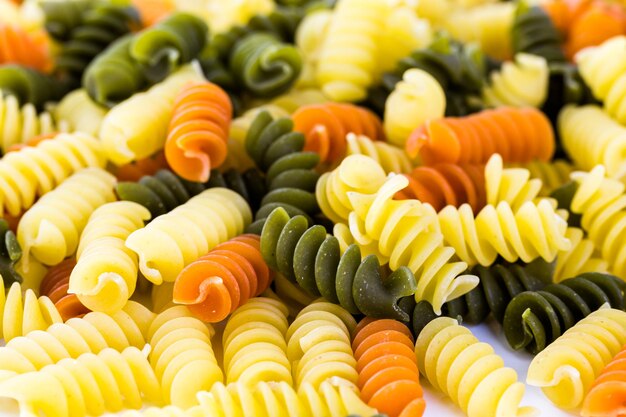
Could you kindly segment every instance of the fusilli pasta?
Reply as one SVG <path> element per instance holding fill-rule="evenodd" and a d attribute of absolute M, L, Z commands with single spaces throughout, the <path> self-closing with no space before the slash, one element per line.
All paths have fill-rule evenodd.
<path fill-rule="evenodd" d="M 70 275 L 76 264 L 76 258 L 70 257 L 49 269 L 41 282 L 39 290 L 40 295 L 45 295 L 54 303 L 63 320 L 66 321 L 74 317 L 79 317 L 89 313 L 90 309 L 84 306 L 75 294 L 68 293 Z"/>
<path fill-rule="evenodd" d="M 38 31 L 30 33 L 19 27 L 11 24 L 0 23 L 0 64 L 5 64 L 10 63 L 21 64 L 38 70 L 46 72 L 50 70 L 52 66 L 52 61 L 50 57 L 50 50 L 49 40 L 44 32 Z"/>
<path fill-rule="evenodd" d="M 619 415 L 623 406 L 622 398 L 623 398 L 625 378 L 624 366 L 626 350 L 622 349 L 605 367 L 595 380 L 590 390 L 585 396 L 581 411 L 581 417 L 597 417 L 615 415 Z"/>
<path fill-rule="evenodd" d="M 387 143 L 380 141 L 376 141 L 362 135 L 348 134 L 346 138 L 347 145 L 346 156 L 355 155 L 364 155 L 376 161 L 383 169 L 387 174 L 392 173 L 407 173 L 411 171 L 413 165 L 404 150 Z"/>
<path fill-rule="evenodd" d="M 79 89 L 67 94 L 55 107 L 53 113 L 55 119 L 59 121 L 59 130 L 79 131 L 91 135 L 96 136 L 98 133 L 103 120 L 107 113 L 107 110 L 92 101 L 85 89 Z M 42 133 L 48 133 L 42 129 Z M 67 124 L 67 127 L 62 126 Z"/>

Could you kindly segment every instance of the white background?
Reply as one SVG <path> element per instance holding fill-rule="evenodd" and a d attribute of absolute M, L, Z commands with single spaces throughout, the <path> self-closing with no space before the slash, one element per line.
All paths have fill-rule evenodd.
<path fill-rule="evenodd" d="M 520 381 L 525 381 L 528 366 L 532 357 L 524 352 L 515 352 L 509 348 L 498 324 L 492 323 L 476 326 L 470 326 L 477 338 L 492 345 L 497 353 L 502 356 L 506 365 L 516 370 Z M 422 378 L 422 383 L 424 387 L 426 402 L 426 408 L 425 417 L 462 417 L 466 415 L 441 394 L 431 389 L 426 381 Z M 543 394 L 540 389 L 527 386 L 525 396 L 522 405 L 531 405 L 537 408 L 541 416 L 550 417 L 569 417 L 579 415 L 574 413 L 568 413 L 557 408 L 550 403 Z M 0 417 L 18 417 L 18 412 L 4 411 L 0 410 Z"/>

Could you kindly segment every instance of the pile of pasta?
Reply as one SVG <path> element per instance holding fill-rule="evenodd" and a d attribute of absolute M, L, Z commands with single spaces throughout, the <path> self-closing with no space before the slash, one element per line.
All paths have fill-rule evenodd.
<path fill-rule="evenodd" d="M 626 21 L 626 4 L 608 0 L 335 0 L 0 0 L 0 282 L 0 405 L 18 406 L 21 416 L 76 417 L 118 413 L 122 416 L 267 417 L 417 417 L 429 414 L 422 388 L 439 391 L 469 417 L 532 416 L 533 404 L 523 404 L 526 385 L 539 387 L 554 405 L 590 417 L 624 416 L 626 392 Z M 486 322 L 505 338 L 512 351 L 531 358 L 525 380 L 467 326 Z"/>

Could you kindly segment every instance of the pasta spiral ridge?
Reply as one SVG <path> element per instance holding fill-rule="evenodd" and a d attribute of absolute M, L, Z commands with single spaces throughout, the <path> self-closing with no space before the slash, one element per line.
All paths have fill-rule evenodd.
<path fill-rule="evenodd" d="M 71 318 L 64 323 L 59 319 L 44 326 L 39 326 L 21 336 L 7 339 L 7 345 L 0 348 L 0 370 L 19 374 L 38 370 L 55 363 L 65 358 L 76 358 L 85 353 L 97 353 L 107 348 L 111 348 L 120 351 L 130 346 L 142 349 L 147 341 L 148 327 L 154 316 L 148 309 L 137 303 L 130 301 L 122 310 L 109 316 L 99 312 L 91 312 L 80 318 Z"/>
<path fill-rule="evenodd" d="M 54 109 L 53 114 L 59 125 L 59 130 L 79 131 L 94 136 L 98 134 L 103 120 L 107 113 L 106 109 L 95 103 L 88 95 L 85 89 L 78 89 L 65 95 Z M 46 130 L 40 133 L 48 133 Z"/>
<path fill-rule="evenodd" d="M 173 299 L 174 303 L 186 305 L 195 316 L 206 322 L 220 322 L 239 307 L 245 304 L 250 298 L 258 296 L 267 289 L 271 282 L 272 277 L 260 251 L 260 238 L 256 235 L 246 234 L 234 238 L 217 246 L 207 254 L 202 256 L 184 268 L 176 279 L 173 290 Z"/>
<path fill-rule="evenodd" d="M 150 213 L 146 208 L 133 202 L 123 201 L 118 201 L 102 205 L 92 213 L 81 235 L 76 254 L 77 263 L 71 272 L 69 280 L 69 292 L 76 295 L 83 305 L 92 310 L 112 313 L 119 310 L 124 306 L 135 290 L 138 272 L 138 263 L 136 255 L 125 246 L 125 240 L 134 231 L 144 227 L 144 222 L 150 220 Z"/>
<path fill-rule="evenodd" d="M 398 321 L 390 320 L 375 320 L 368 323 L 369 319 L 365 319 L 359 323 L 360 328 L 353 338 L 352 345 L 359 373 L 359 379 L 358 384 L 361 391 L 361 397 L 371 406 L 391 417 L 412 416 L 419 417 L 423 415 L 425 407 L 422 390 L 419 380 L 419 372 L 415 355 L 415 347 L 413 337 L 406 326 Z"/>
<path fill-rule="evenodd" d="M 269 266 L 297 284 L 312 296 L 323 296 L 326 300 L 340 305 L 352 314 L 364 314 L 372 317 L 408 320 L 408 316 L 398 305 L 400 299 L 413 295 L 416 289 L 415 276 L 405 267 L 400 267 L 383 280 L 380 265 L 375 256 L 369 256 L 362 259 L 359 247 L 355 245 L 349 246 L 342 255 L 338 239 L 333 236 L 328 236 L 323 226 L 318 225 L 310 227 L 306 219 L 302 216 L 291 217 L 283 208 L 276 208 L 268 217 L 261 235 L 261 251 L 266 262 Z"/>
<path fill-rule="evenodd" d="M 68 83 L 60 81 L 49 75 L 25 66 L 13 64 L 0 65 L 0 91 L 5 95 L 12 95 L 16 97 L 20 104 L 31 103 L 40 112 L 46 103 L 60 100 L 69 91 L 71 87 Z"/>
<path fill-rule="evenodd" d="M 48 270 L 41 283 L 39 291 L 41 295 L 45 295 L 54 303 L 64 322 L 74 317 L 80 317 L 92 311 L 82 304 L 76 295 L 68 292 L 69 286 L 70 275 L 76 264 L 76 259 L 71 257 L 52 267 Z"/>
<path fill-rule="evenodd" d="M 528 385 L 541 387 L 542 391 L 553 403 L 562 408 L 571 409 L 579 406 L 583 401 L 584 397 L 601 371 L 622 348 L 626 342 L 626 312 L 614 309 L 604 308 L 592 313 L 567 331 L 534 358 L 529 367 L 526 381 Z"/>
<path fill-rule="evenodd" d="M 622 405 L 622 398 L 626 381 L 624 366 L 626 352 L 623 348 L 604 368 L 595 380 L 589 391 L 585 396 L 581 411 L 581 416 L 586 417 L 597 417 L 615 415 L 619 415 Z"/>
<path fill-rule="evenodd" d="M 455 249 L 444 245 L 435 210 L 428 204 L 423 204 L 417 200 L 392 200 L 393 196 L 408 185 L 408 179 L 400 174 L 389 177 L 376 193 L 368 194 L 352 192 L 347 194 L 354 210 L 349 216 L 348 226 L 339 222 L 334 228 L 334 235 L 339 238 L 341 246 L 345 247 L 348 243 L 355 242 L 365 254 L 375 254 L 381 262 L 388 263 L 391 270 L 397 270 L 402 265 L 406 265 L 415 275 L 417 283 L 415 294 L 416 302 L 423 299 L 429 301 L 438 313 L 443 303 L 466 293 L 477 285 L 478 278 L 471 275 L 459 275 L 468 268 L 465 262 L 451 261 Z"/>
<path fill-rule="evenodd" d="M 261 201 L 261 206 L 255 215 L 255 222 L 246 230 L 251 233 L 260 234 L 266 217 L 277 207 L 282 207 L 291 215 L 304 215 L 309 219 L 319 213 L 319 207 L 314 193 L 319 174 L 313 169 L 318 165 L 320 158 L 315 152 L 304 152 L 305 138 L 301 133 L 293 131 L 293 120 L 286 118 L 274 119 L 268 112 L 263 111 L 257 115 L 249 129 L 245 143 L 246 152 L 265 175 L 265 180 L 268 192 Z"/>
<path fill-rule="evenodd" d="M 78 247 L 80 235 L 86 225 L 90 215 L 101 205 L 115 200 L 113 189 L 116 180 L 111 174 L 99 168 L 87 168 L 73 175 L 52 191 L 39 199 L 22 217 L 18 225 L 17 234 L 18 241 L 23 249 L 23 261 L 26 271 L 30 256 L 47 265 L 56 265 L 69 256 L 73 255 Z"/>
<path fill-rule="evenodd" d="M 582 319 L 607 304 L 611 307 L 622 311 L 626 309 L 624 302 L 626 284 L 618 278 L 611 275 L 592 272 L 581 274 L 575 277 L 566 279 L 557 284 L 551 284 L 539 291 L 522 292 L 514 297 L 506 308 L 503 324 L 507 341 L 511 347 L 518 350 L 524 348 L 534 355 L 548 346 L 562 334 Z"/>
<path fill-rule="evenodd" d="M 536 160 L 527 163 L 517 164 L 508 164 L 508 167 L 513 167 L 524 168 L 530 172 L 530 177 L 541 180 L 542 187 L 538 195 L 543 197 L 549 195 L 555 190 L 569 181 L 570 174 L 574 171 L 574 167 L 567 161 L 560 159 L 548 162 Z"/>
<path fill-rule="evenodd" d="M 146 226 L 130 234 L 126 240 L 125 246 L 138 254 L 140 271 L 152 283 L 158 285 L 174 281 L 183 268 L 219 244 L 242 233 L 251 221 L 252 214 L 246 201 L 234 191 L 222 188 L 212 188 L 197 195 L 168 213 L 156 218 Z M 153 245 L 157 240 L 159 245 Z"/>
<path fill-rule="evenodd" d="M 354 318 L 342 307 L 322 301 L 311 304 L 300 312 L 287 331 L 286 335 L 287 343 L 287 356 L 292 365 L 294 378 L 294 386 L 300 393 L 303 389 L 305 384 L 310 384 L 316 390 L 320 389 L 323 383 L 338 378 L 344 379 L 356 385 L 358 380 L 357 363 L 351 347 L 351 336 L 356 326 Z"/>
<path fill-rule="evenodd" d="M 490 75 L 490 85 L 483 89 L 483 96 L 487 104 L 493 107 L 510 106 L 522 107 L 527 106 L 539 108 L 547 98 L 549 82 L 549 72 L 548 63 L 543 57 L 525 53 L 517 53 L 514 62 L 505 62 L 499 71 L 493 71 Z"/>
<path fill-rule="evenodd" d="M 524 384 L 518 381 L 516 372 L 511 368 L 505 367 L 502 358 L 494 352 L 491 346 L 478 340 L 468 329 L 460 325 L 455 319 L 442 317 L 429 322 L 418 336 L 415 347 L 419 369 L 434 388 L 443 392 L 470 417 L 493 417 L 501 415 L 512 416 L 531 416 L 535 410 L 531 407 L 519 407 L 525 388 Z"/>
<path fill-rule="evenodd" d="M 315 152 L 320 156 L 320 164 L 332 164 L 338 162 L 346 155 L 347 145 L 346 135 L 350 133 L 365 136 L 375 141 L 385 139 L 381 120 L 369 110 L 352 104 L 336 103 L 324 103 L 324 104 L 304 106 L 295 111 L 292 117 L 294 125 L 294 131 L 303 133 L 305 140 L 304 151 Z"/>
<path fill-rule="evenodd" d="M 62 322 L 62 318 L 51 300 L 47 297 L 37 297 L 33 290 L 28 289 L 22 296 L 22 290 L 21 285 L 15 281 L 5 293 L 3 279 L 0 275 L 0 282 L 2 285 L 2 291 L 0 291 L 0 335 L 6 342 L 10 342 L 14 338 L 21 336 L 35 330 L 42 330 L 48 328 L 49 325 Z"/>
<path fill-rule="evenodd" d="M 106 160 L 100 142 L 93 137 L 80 133 L 60 134 L 52 140 L 45 140 L 34 147 L 27 147 L 17 152 L 11 152 L 0 160 L 0 189 L 2 198 L 0 202 L 0 213 L 6 211 L 13 216 L 18 216 L 23 210 L 28 209 L 34 204 L 36 196 L 41 196 L 51 191 L 78 170 L 88 167 L 104 167 Z"/>
<path fill-rule="evenodd" d="M 199 320 L 190 316 L 188 309 L 182 305 L 168 309 L 156 316 L 149 329 L 148 342 L 152 348 L 149 357 L 150 364 L 160 385 L 161 395 L 165 403 L 185 408 L 191 407 L 197 404 L 196 393 L 205 390 L 209 390 L 213 384 L 223 381 L 223 373 L 217 363 L 211 342 L 214 330 Z"/>
<path fill-rule="evenodd" d="M 558 252 L 553 279 L 557 283 L 564 279 L 580 274 L 588 272 L 608 272 L 609 268 L 609 263 L 605 260 L 601 258 L 600 254 L 595 245 L 591 240 L 584 236 L 584 231 L 577 227 L 568 227 L 565 236 L 571 243 L 571 249 Z"/>
<path fill-rule="evenodd" d="M 0 395 L 17 401 L 23 413 L 51 415 L 60 417 L 100 415 L 108 411 L 114 412 L 129 408 L 140 409 L 144 401 L 157 404 L 162 403 L 158 382 L 144 354 L 136 347 L 128 347 L 122 353 L 108 347 L 97 354 L 86 353 L 75 359 L 63 359 L 56 364 L 47 366 L 40 371 L 18 375 L 0 383 Z"/>
<path fill-rule="evenodd" d="M 548 14 L 538 5 L 532 5 L 526 0 L 519 2 L 516 7 L 514 23 L 511 31 L 513 50 L 516 54 L 522 52 L 544 57 L 548 63 L 566 62 L 564 51 L 561 46 L 560 35 L 551 20 Z"/>
<path fill-rule="evenodd" d="M 59 41 L 64 41 L 69 39 L 72 31 L 81 24 L 86 13 L 93 5 L 92 1 L 84 0 L 79 0 L 75 1 L 69 2 L 43 1 L 40 4 L 45 17 L 45 29 L 53 38 Z"/>
<path fill-rule="evenodd" d="M 293 382 L 291 364 L 287 355 L 287 343 L 285 337 L 288 327 L 287 317 L 288 311 L 283 303 L 269 298 L 262 297 L 251 299 L 236 310 L 227 321 L 222 340 L 224 348 L 224 366 L 227 383 L 237 382 L 251 388 L 262 382 L 270 382 L 275 383 L 284 382 L 292 386 Z"/>
<path fill-rule="evenodd" d="M 172 170 L 188 181 L 205 182 L 209 180 L 211 169 L 220 166 L 226 158 L 228 133 L 232 111 L 232 106 L 228 95 L 218 86 L 208 82 L 183 88 L 178 94 L 173 109 L 172 118 L 169 125 L 169 131 L 165 145 L 165 156 Z"/>
<path fill-rule="evenodd" d="M 22 255 L 22 250 L 17 240 L 15 233 L 11 230 L 9 222 L 4 219 L 0 219 L 0 277 L 2 277 L 4 284 L 7 286 L 15 282 L 20 283 L 24 281 L 19 271 L 18 263 Z"/>
<path fill-rule="evenodd" d="M 402 148 L 397 147 L 385 142 L 373 140 L 365 136 L 352 134 L 348 134 L 346 137 L 347 146 L 346 157 L 352 155 L 364 155 L 376 161 L 383 169 L 387 174 L 392 173 L 409 173 L 412 169 L 413 165 L 408 156 Z"/>
<path fill-rule="evenodd" d="M 10 63 L 21 64 L 44 72 L 49 71 L 52 65 L 49 48 L 49 41 L 45 33 L 41 32 L 30 33 L 19 27 L 8 24 L 0 23 L 0 64 L 5 64 Z"/>
<path fill-rule="evenodd" d="M 406 142 L 407 153 L 412 157 L 419 156 L 427 165 L 438 162 L 461 163 L 486 163 L 493 153 L 499 153 L 505 162 L 528 162 L 536 159 L 547 161 L 552 158 L 555 148 L 555 138 L 550 122 L 542 112 L 533 108 L 515 108 L 504 107 L 496 109 L 483 111 L 479 113 L 461 118 L 447 118 L 429 121 L 414 131 Z"/>

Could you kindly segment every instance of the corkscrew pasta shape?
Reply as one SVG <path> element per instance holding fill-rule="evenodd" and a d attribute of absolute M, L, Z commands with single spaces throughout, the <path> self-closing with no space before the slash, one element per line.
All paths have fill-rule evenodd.
<path fill-rule="evenodd" d="M 0 273 L 6 286 L 8 286 L 15 282 L 20 283 L 26 280 L 23 278 L 28 278 L 20 268 L 21 264 L 19 264 L 22 254 L 22 250 L 18 242 L 14 232 L 11 228 L 9 222 L 4 219 L 0 219 Z"/>
<path fill-rule="evenodd" d="M 40 371 L 21 374 L 0 383 L 0 396 L 17 400 L 22 413 L 41 414 L 60 417 L 96 415 L 100 415 L 108 411 L 115 412 L 127 408 L 140 409 L 144 401 L 157 404 L 162 403 L 158 382 L 147 360 L 141 351 L 134 347 L 130 347 L 121 352 L 108 348 L 98 354 L 86 353 L 75 359 L 63 359 L 56 364 L 47 366 Z"/>
<path fill-rule="evenodd" d="M 352 345 L 359 373 L 358 383 L 363 400 L 373 407 L 391 417 L 410 416 L 420 417 L 424 413 L 425 405 L 417 367 L 413 337 L 407 327 L 398 321 L 390 320 L 375 320 L 368 323 L 369 319 L 364 319 L 359 324 L 360 328 L 353 338 Z"/>
<path fill-rule="evenodd" d="M 165 144 L 165 155 L 168 163 L 177 174 L 190 181 L 203 182 L 208 181 L 211 169 L 218 167 L 224 162 L 227 154 L 227 140 L 232 111 L 232 106 L 228 95 L 218 86 L 209 82 L 183 88 L 177 96 L 173 108 L 172 118 L 170 122 L 168 135 Z"/>
<path fill-rule="evenodd" d="M 5 64 L 10 63 L 21 64 L 45 72 L 50 70 L 52 65 L 49 48 L 49 41 L 45 33 L 39 31 L 30 33 L 19 27 L 11 24 L 0 23 L 0 64 Z"/>
<path fill-rule="evenodd" d="M 45 103 L 59 100 L 69 91 L 70 87 L 68 83 L 58 81 L 52 76 L 22 65 L 12 64 L 0 65 L 0 91 L 8 95 L 14 95 L 21 104 L 32 103 L 40 112 L 43 108 Z"/>
<path fill-rule="evenodd" d="M 85 13 L 93 4 L 88 1 L 82 0 L 71 2 L 63 2 L 45 1 L 41 3 L 41 9 L 45 17 L 45 28 L 54 39 L 61 41 L 69 39 L 71 31 L 80 24 Z"/>
<path fill-rule="evenodd" d="M 625 352 L 623 348 L 601 372 L 595 380 L 590 390 L 585 396 L 581 411 L 581 416 L 586 417 L 595 417 L 615 415 L 619 415 L 622 405 L 622 400 L 626 379 L 624 373 L 624 364 Z"/>
<path fill-rule="evenodd" d="M 499 153 L 505 162 L 528 162 L 536 159 L 547 161 L 552 158 L 555 146 L 554 132 L 548 119 L 541 111 L 531 108 L 503 108 L 488 110 L 462 118 L 447 118 L 428 121 L 412 133 L 406 144 L 406 149 L 411 157 L 419 156 L 425 164 L 432 164 L 438 162 L 461 163 L 486 163 L 493 153 Z"/>
<path fill-rule="evenodd" d="M 223 375 L 215 357 L 211 343 L 211 338 L 214 332 L 212 328 L 192 317 L 186 307 L 179 306 L 168 309 L 156 316 L 150 327 L 148 342 L 152 348 L 149 356 L 150 364 L 159 383 L 162 397 L 165 403 L 185 408 L 189 408 L 197 404 L 196 393 L 205 390 L 209 390 L 212 385 L 223 380 Z"/>
<path fill-rule="evenodd" d="M 41 283 L 39 291 L 41 295 L 47 296 L 55 305 L 64 321 L 74 317 L 79 317 L 88 313 L 90 309 L 84 306 L 75 294 L 68 293 L 70 275 L 76 264 L 76 261 L 74 257 L 66 259 L 62 262 L 50 268 L 47 272 Z"/>
<path fill-rule="evenodd" d="M 617 277 L 610 275 L 592 272 L 579 275 L 548 286 L 539 291 L 520 293 L 511 300 L 505 312 L 503 324 L 509 345 L 515 349 L 525 348 L 530 352 L 535 354 L 541 351 L 577 322 L 605 305 L 624 311 L 624 292 L 626 285 Z"/>
<path fill-rule="evenodd" d="M 444 245 L 435 210 L 428 204 L 423 204 L 416 200 L 392 200 L 393 196 L 408 185 L 408 179 L 400 174 L 389 177 L 379 190 L 373 194 L 349 193 L 348 197 L 354 210 L 350 215 L 348 225 L 339 223 L 335 225 L 334 234 L 338 238 L 342 246 L 355 241 L 365 254 L 375 254 L 383 264 L 389 262 L 389 267 L 394 271 L 404 264 L 414 273 L 417 281 L 415 297 L 418 301 L 424 299 L 430 302 L 438 313 L 443 303 L 466 293 L 477 285 L 478 278 L 471 275 L 459 275 L 468 267 L 465 262 L 451 261 L 455 251 L 450 247 Z"/>
<path fill-rule="evenodd" d="M 502 415 L 513 416 L 533 415 L 533 407 L 519 407 L 524 393 L 524 384 L 518 381 L 516 372 L 511 368 L 505 367 L 502 358 L 495 353 L 490 345 L 479 341 L 468 329 L 460 325 L 455 319 L 442 317 L 434 320 L 427 324 L 417 338 L 415 348 L 419 369 L 434 388 L 443 392 L 470 417 L 485 417 Z"/>
<path fill-rule="evenodd" d="M 222 338 L 224 349 L 224 367 L 227 382 L 231 383 L 236 382 L 252 388 L 261 382 L 270 382 L 275 383 L 284 382 L 293 386 L 292 367 L 287 354 L 287 342 L 285 338 L 288 327 L 287 317 L 288 311 L 283 302 L 264 297 L 258 297 L 250 300 L 235 311 L 231 316 L 226 324 Z"/>
<path fill-rule="evenodd" d="M 195 316 L 206 322 L 220 322 L 239 307 L 245 304 L 250 298 L 258 296 L 267 289 L 271 281 L 270 271 L 263 258 L 260 251 L 260 240 L 257 235 L 245 234 L 232 239 L 217 246 L 207 254 L 202 256 L 197 260 L 186 266 L 176 279 L 173 291 L 173 301 L 178 304 L 186 305 Z"/>
<path fill-rule="evenodd" d="M 622 348 L 626 341 L 626 312 L 619 310 L 607 308 L 603 308 L 592 313 L 567 331 L 534 358 L 529 366 L 526 384 L 540 387 L 549 400 L 561 408 L 572 409 L 580 406 L 596 378 L 602 370 Z"/>
<path fill-rule="evenodd" d="M 18 216 L 23 210 L 28 209 L 34 204 L 36 196 L 41 196 L 49 192 L 78 170 L 88 167 L 104 167 L 106 161 L 101 144 L 96 138 L 80 133 L 58 135 L 52 140 L 45 140 L 34 147 L 27 147 L 17 152 L 11 152 L 0 160 L 0 187 L 2 199 L 0 204 L 1 212 L 7 212 L 13 216 Z"/>
<path fill-rule="evenodd" d="M 101 205 L 115 200 L 113 189 L 116 180 L 111 174 L 99 168 L 87 168 L 75 174 L 66 180 L 54 190 L 40 198 L 22 217 L 18 225 L 17 235 L 18 241 L 23 249 L 23 262 L 28 265 L 29 255 L 47 265 L 56 265 L 69 256 L 73 255 L 78 247 L 80 235 L 93 211 Z"/>
<path fill-rule="evenodd" d="M 107 113 L 107 109 L 95 103 L 88 95 L 86 90 L 82 89 L 78 89 L 66 94 L 54 109 L 53 113 L 55 120 L 59 121 L 59 130 L 78 131 L 94 136 L 98 134 L 103 120 Z M 40 133 L 47 133 L 47 131 L 43 131 Z"/>
<path fill-rule="evenodd" d="M 280 272 L 283 276 L 296 283 L 312 296 L 322 296 L 329 301 L 339 304 L 347 310 L 354 314 L 362 313 L 373 317 L 408 320 L 408 315 L 397 305 L 401 298 L 413 295 L 416 289 L 415 276 L 405 267 L 401 267 L 384 279 L 381 274 L 380 265 L 375 256 L 361 257 L 361 252 L 356 245 L 349 246 L 342 255 L 338 239 L 333 236 L 328 236 L 324 227 L 319 225 L 308 227 L 307 219 L 302 216 L 289 217 L 288 213 L 282 208 L 276 208 L 268 217 L 261 235 L 261 249 L 264 259 L 270 267 Z"/>
<path fill-rule="evenodd" d="M 547 196 L 555 190 L 569 181 L 570 175 L 574 170 L 574 167 L 568 162 L 560 159 L 548 162 L 536 160 L 534 161 L 522 164 L 508 164 L 509 167 L 518 167 L 523 168 L 529 171 L 531 178 L 535 178 L 541 180 L 542 186 L 538 196 Z"/>
<path fill-rule="evenodd" d="M 121 309 L 135 291 L 138 271 L 138 261 L 135 253 L 125 247 L 125 240 L 133 232 L 144 227 L 144 222 L 150 220 L 150 213 L 146 208 L 134 202 L 120 201 L 105 204 L 97 208 L 91 215 L 81 235 L 76 254 L 77 263 L 71 272 L 69 283 L 69 291 L 77 296 L 81 303 L 93 311 L 101 311 L 107 313 L 112 313 Z"/>
<path fill-rule="evenodd" d="M 404 150 L 385 142 L 373 140 L 363 135 L 348 134 L 346 137 L 347 146 L 346 157 L 352 155 L 364 155 L 376 161 L 383 169 L 387 174 L 392 173 L 409 173 L 412 169 L 413 165 Z"/>
<path fill-rule="evenodd" d="M 514 53 L 522 52 L 544 57 L 549 63 L 562 62 L 566 61 L 565 55 L 561 45 L 560 35 L 547 13 L 538 5 L 528 4 L 531 3 L 525 0 L 520 2 L 516 5 L 515 16 L 511 32 L 512 44 Z"/>
<path fill-rule="evenodd" d="M 18 374 L 36 371 L 55 363 L 65 358 L 76 358 L 85 353 L 97 353 L 107 348 L 112 348 L 120 352 L 131 345 L 137 348 L 143 348 L 147 340 L 148 327 L 154 316 L 148 309 L 140 304 L 130 301 L 122 311 L 109 315 L 98 312 L 87 313 L 83 318 L 71 318 L 64 323 L 59 320 L 45 327 L 34 329 L 23 336 L 8 339 L 6 346 L 0 348 L 0 370 Z"/>
<path fill-rule="evenodd" d="M 579 274 L 590 272 L 608 272 L 609 268 L 608 262 L 602 258 L 598 250 L 592 241 L 585 236 L 583 230 L 577 227 L 568 227 L 566 233 L 566 237 L 571 243 L 570 250 L 560 251 L 557 257 L 553 279 L 557 283 L 566 278 L 572 277 Z"/>
<path fill-rule="evenodd" d="M 111 171 L 119 181 L 140 181 L 142 177 L 155 175 L 159 170 L 169 168 L 163 151 L 154 154 L 146 158 L 116 167 L 110 167 Z"/>
<path fill-rule="evenodd" d="M 331 164 L 339 161 L 346 155 L 346 135 L 350 133 L 366 136 L 373 140 L 384 140 L 384 135 L 381 121 L 377 116 L 368 110 L 352 104 L 330 103 L 314 105 L 300 107 L 293 115 L 294 130 L 302 133 L 305 137 L 305 143 L 304 150 L 314 152 L 320 155 L 320 162 Z"/>
<path fill-rule="evenodd" d="M 126 247 L 138 254 L 140 271 L 148 280 L 157 285 L 174 281 L 184 267 L 219 244 L 242 233 L 246 226 L 250 224 L 252 215 L 249 206 L 243 198 L 233 191 L 222 188 L 213 188 L 203 192 L 166 214 L 157 217 L 145 227 L 130 234 L 126 240 Z M 153 245 L 157 240 L 159 245 Z"/>

